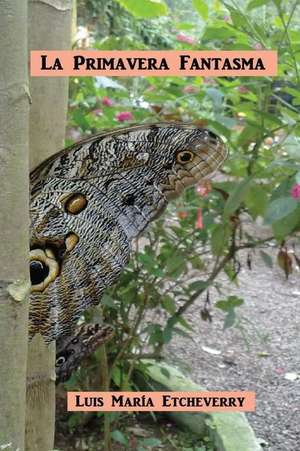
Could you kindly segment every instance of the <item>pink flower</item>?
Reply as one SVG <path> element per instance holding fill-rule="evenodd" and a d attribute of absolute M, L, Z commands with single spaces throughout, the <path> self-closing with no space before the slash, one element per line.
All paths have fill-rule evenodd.
<path fill-rule="evenodd" d="M 274 142 L 273 138 L 269 136 L 270 137 L 265 138 L 264 143 L 264 144 L 268 146 L 272 146 Z"/>
<path fill-rule="evenodd" d="M 291 190 L 291 196 L 295 199 L 299 199 L 300 197 L 300 183 L 299 185 L 298 183 L 294 185 Z"/>
<path fill-rule="evenodd" d="M 124 111 L 116 114 L 116 119 L 120 122 L 128 121 L 133 119 L 133 114 L 131 112 L 127 111 Z"/>
<path fill-rule="evenodd" d="M 197 212 L 197 217 L 195 225 L 196 230 L 197 229 L 203 229 L 204 225 L 203 227 L 202 209 L 200 207 Z"/>
<path fill-rule="evenodd" d="M 187 94 L 191 93 L 195 93 L 198 92 L 198 88 L 192 85 L 186 85 L 183 89 L 183 93 Z"/>
<path fill-rule="evenodd" d="M 99 108 L 94 110 L 93 109 L 93 114 L 97 116 L 102 116 L 103 114 L 102 110 Z"/>
<path fill-rule="evenodd" d="M 79 140 L 82 137 L 80 131 L 74 128 L 69 128 L 71 129 L 67 129 L 66 136 L 67 138 L 72 140 L 75 141 Z"/>
<path fill-rule="evenodd" d="M 205 181 L 201 183 L 199 183 L 196 187 L 196 193 L 201 197 L 206 197 L 212 189 L 210 181 Z"/>
<path fill-rule="evenodd" d="M 254 46 L 254 49 L 257 50 L 262 50 L 263 48 L 261 44 L 260 43 L 256 43 Z"/>
<path fill-rule="evenodd" d="M 238 87 L 238 92 L 243 93 L 247 93 L 249 91 L 247 87 L 242 85 Z"/>
<path fill-rule="evenodd" d="M 215 79 L 211 77 L 203 77 L 203 83 L 206 84 L 215 85 L 216 83 Z"/>
<path fill-rule="evenodd" d="M 109 97 L 105 96 L 104 98 L 103 96 L 102 103 L 104 105 L 110 107 L 113 105 L 113 102 Z"/>
<path fill-rule="evenodd" d="M 223 20 L 227 23 L 231 21 L 231 20 L 230 16 L 226 15 L 223 17 Z"/>
<path fill-rule="evenodd" d="M 184 33 L 178 33 L 176 37 L 177 41 L 186 43 L 191 45 L 196 43 L 196 41 L 193 37 L 185 35 Z"/>

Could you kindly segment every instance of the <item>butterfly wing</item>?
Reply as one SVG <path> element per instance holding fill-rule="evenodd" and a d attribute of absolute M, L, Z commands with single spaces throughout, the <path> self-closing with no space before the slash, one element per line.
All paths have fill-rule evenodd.
<path fill-rule="evenodd" d="M 77 369 L 83 359 L 89 357 L 97 348 L 111 339 L 114 334 L 114 330 L 110 325 L 90 324 L 85 324 L 78 327 L 73 335 L 61 338 L 57 343 L 56 348 L 56 383 L 63 382 L 70 378 L 73 371 Z"/>
<path fill-rule="evenodd" d="M 55 155 L 40 165 L 31 175 L 31 246 L 30 265 L 32 285 L 30 312 L 30 335 L 40 332 L 48 342 L 62 335 L 70 334 L 78 318 L 89 306 L 98 304 L 104 290 L 113 284 L 129 260 L 132 239 L 136 237 L 163 211 L 169 200 L 180 195 L 184 188 L 196 183 L 204 177 L 214 172 L 226 156 L 226 150 L 220 139 L 210 132 L 192 125 L 178 124 L 158 124 L 131 127 L 106 132 L 77 144 Z"/>

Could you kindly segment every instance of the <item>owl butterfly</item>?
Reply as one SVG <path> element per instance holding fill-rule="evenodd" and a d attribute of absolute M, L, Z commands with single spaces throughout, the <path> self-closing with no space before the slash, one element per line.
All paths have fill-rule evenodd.
<path fill-rule="evenodd" d="M 69 379 L 73 371 L 77 369 L 83 359 L 89 357 L 98 347 L 111 339 L 114 333 L 114 329 L 110 325 L 88 324 L 84 324 L 76 329 L 74 335 L 64 338 L 63 336 L 58 342 L 56 348 L 56 383 L 64 382 Z"/>
<path fill-rule="evenodd" d="M 113 284 L 129 260 L 132 239 L 138 237 L 148 224 L 161 214 L 170 199 L 178 197 L 185 188 L 194 184 L 215 171 L 226 157 L 226 149 L 221 140 L 212 132 L 190 124 L 161 123 L 153 125 L 143 125 L 103 132 L 58 153 L 46 160 L 31 173 L 31 236 L 30 269 L 32 289 L 30 300 L 29 333 L 31 337 L 36 333 L 41 333 L 47 342 L 72 333 L 77 320 L 88 307 L 98 304 L 105 289 Z"/>

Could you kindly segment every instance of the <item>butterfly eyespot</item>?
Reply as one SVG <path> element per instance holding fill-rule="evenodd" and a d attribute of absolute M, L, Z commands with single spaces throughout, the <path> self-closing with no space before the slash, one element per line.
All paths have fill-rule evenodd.
<path fill-rule="evenodd" d="M 186 150 L 185 151 L 181 151 L 177 153 L 176 158 L 177 162 L 183 164 L 185 164 L 191 162 L 194 158 L 194 156 L 193 152 Z"/>
<path fill-rule="evenodd" d="M 77 338 L 73 338 L 71 342 L 73 344 L 77 344 L 79 341 L 80 340 L 76 337 Z"/>
<path fill-rule="evenodd" d="M 147 124 L 102 132 L 54 155 L 31 173 L 31 249 L 30 257 L 32 288 L 29 319 L 30 337 L 40 332 L 47 343 L 69 334 L 87 307 L 98 304 L 103 294 L 118 278 L 129 259 L 132 240 L 136 239 L 149 223 L 158 217 L 171 199 L 178 197 L 187 187 L 194 185 L 215 171 L 226 157 L 227 151 L 222 139 L 196 124 L 159 123 L 154 126 Z M 79 351 L 87 351 L 113 336 L 112 330 L 101 324 L 89 330 L 84 328 L 70 346 L 73 335 L 57 356 L 58 373 L 66 377 L 65 367 L 75 365 Z"/>
<path fill-rule="evenodd" d="M 75 215 L 79 213 L 85 209 L 87 205 L 87 200 L 86 198 L 83 194 L 77 193 L 72 195 L 65 201 L 64 207 L 66 212 Z"/>
<path fill-rule="evenodd" d="M 66 358 L 63 356 L 61 356 L 57 358 L 56 361 L 55 365 L 58 366 L 60 366 L 66 362 Z"/>
<path fill-rule="evenodd" d="M 79 241 L 79 236 L 72 232 L 68 234 L 65 240 L 65 244 L 67 251 L 69 251 L 73 250 L 75 246 L 76 246 Z"/>
<path fill-rule="evenodd" d="M 41 283 L 46 279 L 49 274 L 49 267 L 43 262 L 39 260 L 32 260 L 30 263 L 30 274 L 31 284 L 33 285 L 37 285 Z"/>
<path fill-rule="evenodd" d="M 30 268 L 31 290 L 33 292 L 40 292 L 44 291 L 47 286 L 56 279 L 59 273 L 59 265 L 55 258 L 55 256 L 51 249 L 46 248 L 45 250 L 37 248 L 30 251 Z"/>

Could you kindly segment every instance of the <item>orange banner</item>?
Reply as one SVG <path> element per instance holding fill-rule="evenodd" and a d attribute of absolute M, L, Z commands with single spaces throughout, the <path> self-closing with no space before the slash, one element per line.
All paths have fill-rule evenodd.
<path fill-rule="evenodd" d="M 226 391 L 216 392 L 171 392 L 169 391 L 165 392 L 67 392 L 67 411 L 149 411 L 188 412 L 235 411 L 255 411 L 255 392 L 246 392 L 238 391 L 230 392 Z"/>
<path fill-rule="evenodd" d="M 273 76 L 277 74 L 277 52 L 272 50 L 234 51 L 181 51 L 177 50 L 163 51 L 98 51 L 94 50 L 82 51 L 59 51 L 33 50 L 31 54 L 31 76 L 108 76 L 213 76 L 218 77 L 223 76 Z"/>

